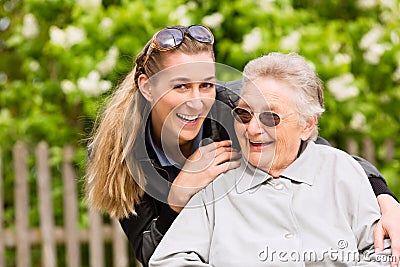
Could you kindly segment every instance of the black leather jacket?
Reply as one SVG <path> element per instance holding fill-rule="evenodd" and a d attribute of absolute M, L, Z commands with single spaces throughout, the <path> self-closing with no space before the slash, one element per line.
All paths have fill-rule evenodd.
<path fill-rule="evenodd" d="M 131 215 L 129 218 L 121 219 L 120 223 L 134 250 L 136 258 L 146 267 L 153 252 L 178 214 L 170 208 L 166 201 L 169 190 L 169 182 L 172 182 L 171 176 L 175 177 L 180 170 L 174 167 L 164 168 L 160 166 L 156 155 L 149 145 L 144 142 L 144 130 L 142 141 L 135 144 L 134 153 L 135 158 L 140 161 L 147 180 L 146 191 L 142 199 L 140 204 L 136 206 L 137 215 Z M 231 109 L 236 106 L 239 99 L 239 91 L 241 87 L 241 80 L 238 80 L 226 83 L 219 82 L 216 88 L 217 92 L 216 101 L 210 113 L 211 117 L 205 121 L 203 129 L 203 138 L 210 138 L 215 141 L 225 140 L 229 138 L 233 141 L 233 146 L 238 147 L 238 143 L 233 128 L 232 117 L 230 113 Z M 354 157 L 362 166 L 367 174 L 376 195 L 386 193 L 394 196 L 389 190 L 383 177 L 374 166 L 364 159 L 358 157 Z M 329 145 L 327 141 L 319 137 L 317 143 Z"/>

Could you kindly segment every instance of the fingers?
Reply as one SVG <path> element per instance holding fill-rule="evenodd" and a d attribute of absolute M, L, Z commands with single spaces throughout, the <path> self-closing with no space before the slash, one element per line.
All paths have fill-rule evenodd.
<path fill-rule="evenodd" d="M 237 150 L 231 147 L 231 140 L 225 140 L 218 142 L 212 143 L 203 147 L 201 147 L 194 152 L 188 159 L 187 163 L 191 163 L 192 168 L 194 163 L 199 167 L 203 168 L 208 167 L 219 164 L 227 160 L 240 158 L 240 155 Z"/>
<path fill-rule="evenodd" d="M 392 257 L 393 261 L 391 263 L 391 267 L 394 267 L 399 265 L 400 253 L 400 235 L 393 233 L 389 233 L 391 242 L 391 247 Z"/>
<path fill-rule="evenodd" d="M 219 165 L 225 162 L 229 161 L 233 161 L 237 160 L 241 158 L 241 154 L 234 150 L 229 150 L 231 151 L 228 151 L 221 153 L 215 157 L 213 165 Z"/>
<path fill-rule="evenodd" d="M 376 226 L 374 230 L 374 247 L 376 252 L 378 252 L 382 251 L 384 247 L 384 244 L 385 232 L 383 228 L 380 220 L 376 225 Z"/>
<path fill-rule="evenodd" d="M 201 151 L 206 153 L 217 149 L 223 147 L 231 147 L 232 143 L 232 141 L 230 140 L 224 140 L 222 141 L 214 142 L 200 148 Z"/>
<path fill-rule="evenodd" d="M 230 161 L 221 164 L 215 167 L 215 173 L 217 173 L 217 174 L 213 180 L 219 175 L 229 170 L 234 169 L 239 167 L 241 163 L 239 162 L 241 161 Z"/>

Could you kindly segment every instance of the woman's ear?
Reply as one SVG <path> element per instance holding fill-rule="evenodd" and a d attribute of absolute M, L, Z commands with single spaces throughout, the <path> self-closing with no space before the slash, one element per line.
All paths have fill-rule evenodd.
<path fill-rule="evenodd" d="M 138 83 L 139 89 L 141 93 L 147 101 L 151 102 L 153 101 L 153 97 L 151 91 L 151 87 L 150 85 L 148 76 L 144 74 L 141 74 L 138 79 Z"/>
<path fill-rule="evenodd" d="M 302 132 L 300 136 L 301 140 L 305 141 L 309 139 L 313 132 L 315 127 L 317 127 L 317 117 L 315 116 L 312 117 L 307 119 L 305 124 L 303 127 L 303 128 Z"/>

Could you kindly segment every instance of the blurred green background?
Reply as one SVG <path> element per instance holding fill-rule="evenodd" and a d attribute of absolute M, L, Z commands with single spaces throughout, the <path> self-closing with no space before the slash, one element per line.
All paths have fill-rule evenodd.
<path fill-rule="evenodd" d="M 133 59 L 155 32 L 167 25 L 180 24 L 186 25 L 200 23 L 211 27 L 216 39 L 215 48 L 217 62 L 227 64 L 239 70 L 251 59 L 272 51 L 296 51 L 313 63 L 325 84 L 326 112 L 320 121 L 320 134 L 338 147 L 345 150 L 349 140 L 354 140 L 361 148 L 366 137 L 375 147 L 375 164 L 384 175 L 394 193 L 400 197 L 400 140 L 399 136 L 400 120 L 400 0 L 275 0 L 249 0 L 191 1 L 171 0 L 167 1 L 147 0 L 138 1 L 118 0 L 24 0 L 0 0 L 0 146 L 3 152 L 4 188 L 13 187 L 12 146 L 18 141 L 23 141 L 33 148 L 41 139 L 49 143 L 53 178 L 56 224 L 62 224 L 61 197 L 61 180 L 59 172 L 62 158 L 62 149 L 65 144 L 72 144 L 77 149 L 74 160 L 79 178 L 84 174 L 87 139 L 90 135 L 98 111 L 107 96 L 133 66 Z M 12 190 L 5 190 L 4 197 L 6 205 L 4 223 L 5 227 L 13 227 L 14 215 Z M 38 225 L 37 207 L 33 204 L 30 216 L 30 225 Z M 394 154 L 388 158 L 385 144 L 389 141 L 394 145 Z M 83 212 L 79 221 L 82 227 L 88 226 L 86 216 Z M 32 167 L 30 175 L 31 183 L 35 185 L 35 173 Z M 34 159 L 32 155 L 29 162 L 34 166 Z M 81 209 L 85 210 L 85 203 L 81 201 Z M 31 199 L 36 199 L 34 191 Z"/>

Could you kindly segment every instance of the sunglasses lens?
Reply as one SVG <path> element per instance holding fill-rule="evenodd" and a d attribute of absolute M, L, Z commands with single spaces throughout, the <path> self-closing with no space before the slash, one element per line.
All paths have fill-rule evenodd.
<path fill-rule="evenodd" d="M 264 112 L 260 114 L 259 118 L 262 123 L 266 126 L 271 127 L 277 126 L 280 122 L 280 118 L 278 114 L 271 112 Z"/>
<path fill-rule="evenodd" d="M 156 35 L 156 39 L 160 47 L 164 49 L 167 49 L 175 47 L 181 44 L 183 40 L 184 36 L 183 32 L 181 30 L 177 29 L 165 29 L 161 31 Z"/>
<path fill-rule="evenodd" d="M 213 43 L 214 39 L 212 34 L 206 27 L 198 25 L 195 25 L 191 26 L 187 29 L 190 35 L 195 39 L 200 42 L 207 43 Z"/>
<path fill-rule="evenodd" d="M 237 121 L 241 123 L 249 123 L 251 120 L 253 116 L 252 115 L 250 112 L 244 109 L 240 108 L 235 108 L 233 111 L 234 116 Z"/>

